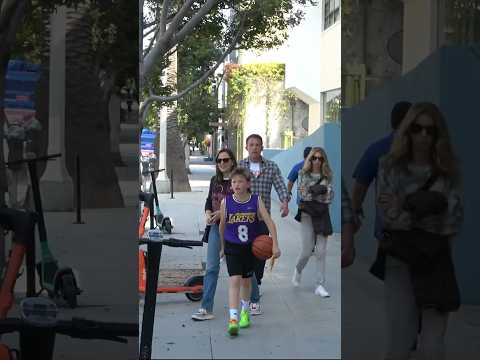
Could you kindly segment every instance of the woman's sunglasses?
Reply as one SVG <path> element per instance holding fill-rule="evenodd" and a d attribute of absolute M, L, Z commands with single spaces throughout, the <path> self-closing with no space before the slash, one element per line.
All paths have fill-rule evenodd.
<path fill-rule="evenodd" d="M 323 157 L 319 157 L 313 156 L 311 159 L 312 163 L 314 161 L 323 161 L 324 159 Z"/>
<path fill-rule="evenodd" d="M 219 164 L 223 162 L 223 163 L 227 163 L 232 159 L 230 158 L 218 158 L 216 161 L 217 164 Z"/>
<path fill-rule="evenodd" d="M 431 125 L 425 126 L 415 123 L 410 126 L 409 131 L 412 134 L 418 134 L 422 132 L 422 130 L 425 130 L 426 134 L 430 136 L 434 136 L 437 134 L 437 130 L 436 127 Z"/>

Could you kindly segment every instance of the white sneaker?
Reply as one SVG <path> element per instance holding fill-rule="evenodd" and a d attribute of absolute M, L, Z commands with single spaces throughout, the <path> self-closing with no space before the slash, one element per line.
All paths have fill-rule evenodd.
<path fill-rule="evenodd" d="M 296 287 L 298 287 L 300 285 L 301 277 L 301 273 L 299 273 L 295 267 L 293 276 L 292 280 L 292 284 Z"/>
<path fill-rule="evenodd" d="M 213 319 L 215 316 L 211 313 L 209 313 L 206 309 L 200 308 L 197 312 L 192 315 L 192 319 L 196 321 L 201 321 Z"/>
<path fill-rule="evenodd" d="M 260 308 L 260 304 L 258 303 L 251 303 L 250 306 L 250 315 L 254 316 L 259 315 L 263 314 L 262 313 Z"/>
<path fill-rule="evenodd" d="M 318 286 L 315 291 L 315 294 L 325 298 L 330 296 L 328 292 L 326 290 L 322 285 L 318 285 Z"/>

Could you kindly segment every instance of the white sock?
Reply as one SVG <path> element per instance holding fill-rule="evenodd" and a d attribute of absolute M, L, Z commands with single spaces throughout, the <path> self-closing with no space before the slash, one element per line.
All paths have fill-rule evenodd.
<path fill-rule="evenodd" d="M 241 299 L 241 307 L 242 311 L 249 311 L 250 301 L 248 300 L 244 301 L 246 300 Z"/>
<path fill-rule="evenodd" d="M 239 310 L 235 309 L 230 308 L 230 319 L 233 319 L 238 321 L 238 311 Z"/>

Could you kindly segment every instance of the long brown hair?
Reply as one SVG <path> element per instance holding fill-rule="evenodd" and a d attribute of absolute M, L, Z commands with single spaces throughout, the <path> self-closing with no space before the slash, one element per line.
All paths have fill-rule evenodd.
<path fill-rule="evenodd" d="M 412 159 L 412 144 L 409 132 L 411 125 L 422 115 L 427 115 L 433 120 L 436 128 L 436 132 L 432 149 L 432 157 L 434 169 L 437 173 L 453 180 L 458 180 L 459 176 L 459 170 L 458 161 L 453 151 L 449 134 L 445 119 L 439 109 L 435 104 L 427 102 L 415 103 L 411 108 L 410 108 L 396 133 L 391 149 L 386 158 L 386 166 L 387 172 L 393 168 L 398 168 L 408 173 L 408 165 Z"/>
<path fill-rule="evenodd" d="M 329 164 L 327 155 L 324 149 L 320 147 L 313 147 L 304 162 L 303 171 L 306 172 L 310 173 L 312 168 L 311 159 L 315 153 L 320 152 L 322 157 L 324 159 L 322 163 L 321 172 L 322 176 L 326 177 L 329 183 L 331 183 L 333 178 L 333 173 L 331 169 Z"/>
<path fill-rule="evenodd" d="M 234 154 L 231 149 L 225 148 L 218 151 L 218 152 L 215 159 L 216 173 L 215 177 L 217 182 L 220 183 L 223 181 L 223 174 L 220 170 L 217 161 L 220 154 L 224 152 L 228 154 L 230 158 L 232 163 L 232 167 L 231 170 L 235 169 L 237 167 L 237 163 L 236 158 Z"/>

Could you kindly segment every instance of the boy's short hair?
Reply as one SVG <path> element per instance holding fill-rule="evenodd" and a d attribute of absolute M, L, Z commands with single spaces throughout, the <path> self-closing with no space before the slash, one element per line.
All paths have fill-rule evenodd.
<path fill-rule="evenodd" d="M 248 181 L 252 180 L 251 179 L 251 175 L 250 171 L 246 168 L 242 167 L 237 167 L 231 172 L 230 177 L 232 180 L 234 176 L 242 176 Z"/>
<path fill-rule="evenodd" d="M 253 134 L 249 135 L 246 139 L 246 145 L 248 145 L 248 141 L 253 138 L 254 138 L 258 139 L 261 143 L 263 146 L 263 141 L 262 137 L 258 134 Z"/>

